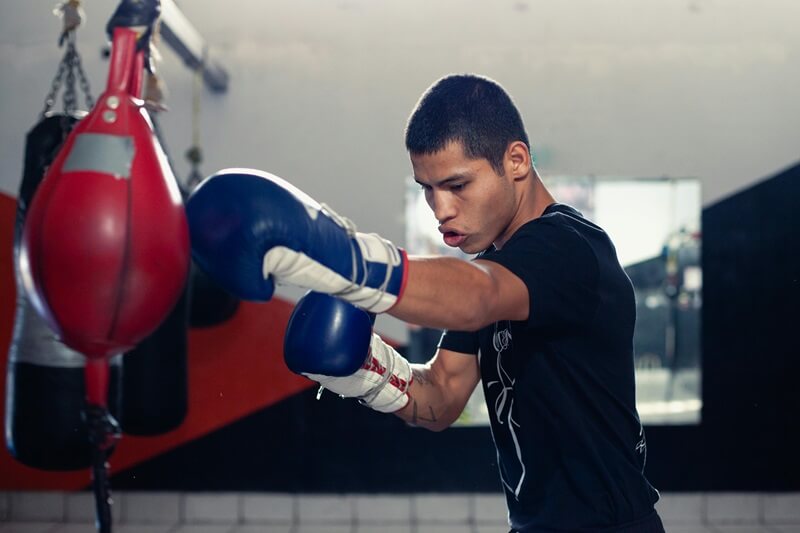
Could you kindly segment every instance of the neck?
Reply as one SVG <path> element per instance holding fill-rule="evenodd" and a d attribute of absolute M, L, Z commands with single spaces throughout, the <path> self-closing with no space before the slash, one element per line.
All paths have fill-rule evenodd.
<path fill-rule="evenodd" d="M 545 186 L 536 172 L 535 168 L 532 168 L 532 186 L 529 192 L 532 197 L 531 200 L 531 210 L 533 215 L 529 220 L 540 218 L 548 206 L 556 202 L 554 198 Z"/>
<path fill-rule="evenodd" d="M 505 243 L 521 226 L 534 219 L 541 217 L 547 207 L 555 202 L 554 198 L 547 189 L 541 180 L 535 168 L 531 166 L 531 170 L 528 176 L 519 182 L 518 186 L 520 187 L 519 200 L 517 210 L 506 231 L 494 242 L 495 248 L 500 249 Z"/>

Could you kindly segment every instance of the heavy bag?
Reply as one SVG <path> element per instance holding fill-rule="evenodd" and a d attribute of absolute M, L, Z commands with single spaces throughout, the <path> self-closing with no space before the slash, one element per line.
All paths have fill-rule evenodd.
<path fill-rule="evenodd" d="M 193 264 L 190 277 L 191 283 L 191 299 L 190 326 L 197 328 L 209 327 L 219 325 L 232 317 L 239 308 L 239 299 L 232 295 L 206 275 L 203 271 Z"/>
<path fill-rule="evenodd" d="M 93 462 L 88 430 L 83 414 L 86 403 L 86 389 L 84 377 L 86 358 L 59 342 L 52 331 L 24 297 L 18 299 L 12 341 L 8 356 L 7 388 L 5 422 L 7 448 L 12 456 L 21 463 L 33 468 L 62 471 L 88 468 Z M 120 409 L 121 356 L 111 359 L 107 406 L 112 416 L 118 416 Z"/>
<path fill-rule="evenodd" d="M 186 417 L 188 406 L 188 370 L 187 366 L 188 340 L 189 290 L 187 284 L 178 302 L 165 320 L 152 334 L 123 356 L 122 373 L 123 391 L 119 421 L 123 432 L 131 435 L 150 436 L 162 434 L 178 427 Z"/>
<path fill-rule="evenodd" d="M 67 135 L 83 114 L 49 114 L 32 128 L 26 138 L 23 175 L 18 194 L 14 238 L 15 276 L 17 284 L 17 302 L 13 333 L 8 354 L 5 420 L 6 445 L 12 456 L 27 466 L 48 470 L 67 470 L 87 468 L 92 462 L 87 428 L 81 417 L 85 401 L 84 372 L 85 358 L 58 341 L 53 332 L 30 304 L 26 296 L 17 265 L 21 235 L 28 207 L 44 176 L 45 170 L 52 161 Z M 121 358 L 115 358 L 111 364 L 109 407 L 113 416 L 119 412 Z"/>
<path fill-rule="evenodd" d="M 30 207 L 23 233 L 20 266 L 24 282 L 32 303 L 67 346 L 92 359 L 99 359 L 130 350 L 158 327 L 175 305 L 186 282 L 190 263 L 187 221 L 178 187 L 163 151 L 157 141 L 143 102 L 130 94 L 135 62 L 141 63 L 141 54 L 136 51 L 136 33 L 128 28 L 115 28 L 107 87 L 94 108 L 73 130 L 47 173 Z M 93 394 L 91 388 L 86 390 L 90 399 L 102 401 L 102 393 Z"/>

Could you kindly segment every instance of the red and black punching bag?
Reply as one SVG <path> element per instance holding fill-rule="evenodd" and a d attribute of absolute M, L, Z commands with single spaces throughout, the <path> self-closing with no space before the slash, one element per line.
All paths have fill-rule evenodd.
<path fill-rule="evenodd" d="M 88 404 L 105 407 L 108 382 L 108 359 L 129 350 L 154 331 L 174 307 L 185 285 L 190 263 L 188 229 L 181 196 L 166 157 L 159 144 L 142 101 L 134 96 L 136 63 L 143 64 L 133 29 L 115 28 L 107 87 L 92 111 L 74 128 L 48 171 L 30 207 L 24 227 L 19 269 L 32 304 L 67 346 L 87 357 L 85 374 Z"/>
<path fill-rule="evenodd" d="M 87 429 L 82 417 L 85 395 L 84 376 L 85 358 L 63 344 L 30 304 L 21 281 L 19 269 L 15 267 L 17 286 L 17 302 L 13 333 L 8 354 L 5 423 L 6 444 L 12 456 L 27 466 L 48 470 L 67 470 L 87 468 L 91 462 L 91 452 Z M 48 166 L 53 160 L 68 134 L 80 118 L 80 114 L 52 114 L 45 117 L 31 129 L 26 138 L 23 176 L 18 195 L 14 239 L 14 258 L 18 258 L 22 230 L 28 208 Z M 120 376 L 121 358 L 115 358 L 112 362 L 108 408 L 113 416 L 118 416 L 120 399 Z"/>

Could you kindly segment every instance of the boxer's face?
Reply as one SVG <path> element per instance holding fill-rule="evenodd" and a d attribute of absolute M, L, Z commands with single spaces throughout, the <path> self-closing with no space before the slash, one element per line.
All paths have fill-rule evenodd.
<path fill-rule="evenodd" d="M 499 176 L 487 159 L 472 159 L 465 156 L 461 143 L 453 142 L 439 152 L 424 155 L 412 154 L 411 159 L 415 179 L 424 189 L 427 202 L 439 223 L 439 229 L 442 233 L 444 242 L 449 246 L 456 247 L 469 254 L 481 252 L 498 240 L 502 242 L 510 235 L 509 230 L 517 208 L 517 196 L 512 178 L 505 176 Z"/>

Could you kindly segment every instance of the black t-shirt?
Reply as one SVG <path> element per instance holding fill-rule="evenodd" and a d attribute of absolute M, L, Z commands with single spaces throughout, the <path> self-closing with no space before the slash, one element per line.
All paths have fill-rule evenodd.
<path fill-rule="evenodd" d="M 643 429 L 636 410 L 633 359 L 633 331 L 635 320 L 635 302 L 632 284 L 619 263 L 614 246 L 604 231 L 567 205 L 553 204 L 538 218 L 523 225 L 500 250 L 490 249 L 479 256 L 504 266 L 526 283 L 531 301 L 528 321 L 501 321 L 474 332 L 445 331 L 440 348 L 479 355 L 480 370 L 502 482 L 508 503 L 510 524 L 516 531 L 572 531 L 602 529 L 633 523 L 653 513 L 658 494 L 643 475 L 646 451 Z"/>

